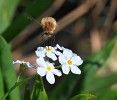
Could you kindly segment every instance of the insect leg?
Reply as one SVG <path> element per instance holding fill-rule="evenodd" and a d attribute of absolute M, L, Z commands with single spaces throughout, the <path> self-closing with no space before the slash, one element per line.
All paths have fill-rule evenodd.
<path fill-rule="evenodd" d="M 54 47 L 55 39 L 55 35 L 53 35 L 52 39 L 53 37 L 52 44 Z"/>
<path fill-rule="evenodd" d="M 42 32 L 41 36 L 42 40 L 42 42 L 45 42 L 44 37 L 45 32 Z"/>
<path fill-rule="evenodd" d="M 50 44 L 50 37 L 48 35 L 48 47 Z"/>

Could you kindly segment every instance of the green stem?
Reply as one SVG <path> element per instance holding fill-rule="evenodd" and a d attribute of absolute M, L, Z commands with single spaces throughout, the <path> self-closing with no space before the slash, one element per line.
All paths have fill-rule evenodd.
<path fill-rule="evenodd" d="M 55 67 L 59 69 L 60 67 L 61 69 L 61 65 Z"/>
<path fill-rule="evenodd" d="M 22 72 L 20 72 L 17 78 L 16 83 L 18 83 L 21 76 Z"/>
<path fill-rule="evenodd" d="M 16 87 L 20 85 L 33 78 L 35 78 L 36 75 L 29 77 L 19 82 L 15 81 L 17 82 L 12 86 L 12 88 L 8 90 L 8 91 L 0 100 L 4 100 Z"/>

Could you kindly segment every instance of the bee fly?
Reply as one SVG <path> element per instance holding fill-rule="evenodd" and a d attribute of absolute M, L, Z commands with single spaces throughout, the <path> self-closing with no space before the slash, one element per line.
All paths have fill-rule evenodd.
<path fill-rule="evenodd" d="M 46 35 L 48 38 L 48 46 L 49 44 L 49 40 L 52 36 L 53 34 L 53 41 L 52 39 L 54 45 L 55 39 L 54 32 L 57 26 L 57 24 L 56 20 L 52 17 L 46 17 L 42 18 L 42 21 L 41 19 L 40 23 L 32 17 L 30 15 L 26 14 L 24 16 L 31 20 L 32 22 L 32 20 L 41 25 L 41 26 L 43 30 L 42 35 L 41 33 L 41 38 L 42 36 Z M 42 40 L 43 41 L 45 41 L 44 38 L 43 36 Z"/>
<path fill-rule="evenodd" d="M 42 36 L 45 35 L 48 37 L 48 46 L 49 44 L 49 40 L 52 36 L 53 35 L 52 43 L 53 42 L 52 44 L 54 45 L 55 39 L 54 31 L 55 31 L 57 24 L 56 20 L 54 18 L 50 17 L 44 17 L 41 21 L 41 25 L 43 29 L 44 33 L 43 31 Z M 42 41 L 44 41 L 43 39 Z"/>
<path fill-rule="evenodd" d="M 44 31 L 42 35 L 44 35 L 44 34 L 48 36 L 49 37 L 51 37 L 52 36 L 54 31 L 55 31 L 57 24 L 56 20 L 54 18 L 50 17 L 44 17 L 41 21 L 41 25 Z"/>

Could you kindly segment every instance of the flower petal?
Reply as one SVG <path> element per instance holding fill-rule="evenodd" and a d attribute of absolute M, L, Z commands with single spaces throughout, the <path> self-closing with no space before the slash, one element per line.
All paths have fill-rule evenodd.
<path fill-rule="evenodd" d="M 71 50 L 67 49 L 64 49 L 63 54 L 67 59 L 71 59 L 72 55 L 73 54 Z"/>
<path fill-rule="evenodd" d="M 75 53 L 73 53 L 73 56 L 79 56 Z"/>
<path fill-rule="evenodd" d="M 59 56 L 59 62 L 62 64 L 68 63 L 67 62 L 66 58 L 62 55 Z"/>
<path fill-rule="evenodd" d="M 62 53 L 61 52 L 56 50 L 54 53 L 58 56 L 62 55 Z"/>
<path fill-rule="evenodd" d="M 45 57 L 45 52 L 44 51 L 40 51 L 36 50 L 35 52 L 38 57 Z"/>
<path fill-rule="evenodd" d="M 81 74 L 81 71 L 77 66 L 73 65 L 69 67 L 71 67 L 71 72 L 75 74 Z"/>
<path fill-rule="evenodd" d="M 52 52 L 48 53 L 47 52 L 47 57 L 51 58 L 54 62 L 55 60 L 56 62 L 57 58 L 54 53 L 50 53 Z"/>
<path fill-rule="evenodd" d="M 55 48 L 57 49 L 58 47 L 59 50 L 63 50 L 59 45 L 58 43 Z"/>
<path fill-rule="evenodd" d="M 63 64 L 62 66 L 62 70 L 64 74 L 68 74 L 70 70 L 70 68 L 67 64 Z"/>
<path fill-rule="evenodd" d="M 44 59 L 44 58 L 41 57 L 41 58 L 36 59 L 36 63 L 41 67 L 46 67 L 46 63 Z"/>
<path fill-rule="evenodd" d="M 28 68 L 37 68 L 37 67 L 33 65 L 28 62 L 26 64 Z"/>
<path fill-rule="evenodd" d="M 22 64 L 22 61 L 18 60 L 14 61 L 13 60 L 13 64 Z"/>
<path fill-rule="evenodd" d="M 55 82 L 55 78 L 52 72 L 47 72 L 46 77 L 47 81 L 51 84 L 54 84 Z"/>
<path fill-rule="evenodd" d="M 54 74 L 58 76 L 62 76 L 62 74 L 60 70 L 54 69 L 52 71 Z"/>
<path fill-rule="evenodd" d="M 78 60 L 81 60 L 80 56 L 79 56 L 76 54 L 77 55 L 73 54 L 74 56 L 72 57 Z"/>
<path fill-rule="evenodd" d="M 44 49 L 44 47 L 38 47 L 37 50 L 39 51 L 43 51 Z"/>
<path fill-rule="evenodd" d="M 46 64 L 47 66 L 51 66 L 52 69 L 56 68 L 54 67 L 54 63 L 50 63 L 49 61 L 46 61 Z"/>
<path fill-rule="evenodd" d="M 37 69 L 37 73 L 41 76 L 45 76 L 46 74 L 46 69 L 43 67 L 38 67 Z"/>
<path fill-rule="evenodd" d="M 67 49 L 62 46 L 62 48 L 61 46 L 62 50 L 63 50 Z"/>
<path fill-rule="evenodd" d="M 78 56 L 73 56 L 72 58 L 73 64 L 77 65 L 78 66 L 82 64 L 83 62 L 83 60 Z"/>

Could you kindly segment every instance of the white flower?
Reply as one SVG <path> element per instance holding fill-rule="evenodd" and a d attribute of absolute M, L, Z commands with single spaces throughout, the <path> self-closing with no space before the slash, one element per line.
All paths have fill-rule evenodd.
<path fill-rule="evenodd" d="M 46 47 L 38 47 L 36 51 L 36 54 L 38 57 L 45 57 L 46 56 L 52 59 L 52 60 L 56 61 L 57 59 L 56 55 L 60 55 L 60 52 L 56 50 L 56 51 L 54 47 L 51 46 L 46 46 Z M 55 54 L 56 54 L 56 55 Z"/>
<path fill-rule="evenodd" d="M 61 76 L 62 75 L 61 71 L 60 71 L 56 69 L 55 68 L 52 62 L 51 64 L 49 61 L 45 61 L 44 58 L 40 57 L 42 58 L 38 58 L 36 61 L 37 63 L 40 67 L 37 68 L 37 73 L 41 76 L 45 76 L 46 74 L 46 78 L 47 80 L 50 84 L 54 84 L 55 83 L 55 79 L 54 75 Z"/>
<path fill-rule="evenodd" d="M 20 61 L 21 60 L 17 60 L 12 62 L 14 63 L 12 64 L 23 64 L 30 68 L 35 68 L 37 66 L 34 66 L 28 62 Z"/>
<path fill-rule="evenodd" d="M 55 49 L 58 49 L 62 51 L 65 49 L 62 45 L 62 47 L 58 44 L 56 44 Z"/>
<path fill-rule="evenodd" d="M 78 55 L 77 57 L 77 54 L 72 53 L 72 51 L 68 49 L 64 49 L 63 54 L 59 56 L 59 62 L 60 62 L 62 66 L 62 70 L 64 74 L 68 74 L 70 71 L 70 69 L 72 73 L 77 74 L 81 74 L 81 71 L 77 66 L 81 65 L 83 63 L 83 59 L 82 61 L 81 59 Z"/>
<path fill-rule="evenodd" d="M 56 44 L 55 49 L 63 50 L 63 48 L 58 44 Z"/>

